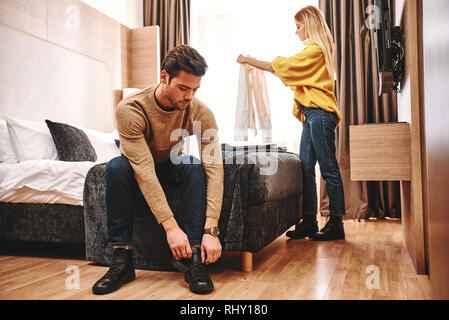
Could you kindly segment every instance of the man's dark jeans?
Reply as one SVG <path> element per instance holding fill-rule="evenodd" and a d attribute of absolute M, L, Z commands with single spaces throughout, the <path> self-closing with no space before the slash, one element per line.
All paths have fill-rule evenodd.
<path fill-rule="evenodd" d="M 141 191 L 135 178 L 133 169 L 128 159 L 124 155 L 113 159 L 107 164 L 105 176 L 105 201 L 107 218 L 108 242 L 114 246 L 124 246 L 132 244 L 133 226 L 136 208 L 146 207 L 150 215 L 150 209 Z M 162 186 L 166 183 L 177 183 L 181 189 L 181 211 L 177 216 L 177 222 L 192 244 L 201 243 L 206 216 L 206 177 L 204 169 L 199 160 L 189 155 L 179 154 L 180 164 L 174 164 L 170 161 L 160 164 L 155 164 L 155 169 L 158 179 Z"/>
<path fill-rule="evenodd" d="M 315 168 L 317 161 L 320 167 L 321 174 L 325 182 L 327 191 L 329 198 L 329 207 L 330 215 L 341 216 L 345 215 L 345 208 L 344 191 L 339 166 L 336 158 L 335 137 L 335 131 L 338 121 L 338 116 L 334 113 L 328 112 L 320 108 L 311 108 L 302 106 L 302 111 L 306 118 L 303 124 L 303 128 L 300 147 L 300 158 L 302 166 L 304 192 L 303 203 L 303 215 L 317 215 L 317 190 L 316 183 Z"/>

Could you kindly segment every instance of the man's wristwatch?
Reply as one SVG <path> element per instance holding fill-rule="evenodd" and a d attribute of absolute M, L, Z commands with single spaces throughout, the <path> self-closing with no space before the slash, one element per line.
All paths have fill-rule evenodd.
<path fill-rule="evenodd" d="M 217 227 L 211 227 L 213 228 L 208 228 L 204 229 L 203 234 L 210 234 L 216 237 L 218 237 L 220 233 L 219 228 Z"/>

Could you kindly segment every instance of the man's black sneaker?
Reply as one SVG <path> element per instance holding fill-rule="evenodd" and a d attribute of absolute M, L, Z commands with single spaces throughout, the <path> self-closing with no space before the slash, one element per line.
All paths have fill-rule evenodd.
<path fill-rule="evenodd" d="M 201 258 L 201 250 L 200 246 L 192 246 L 192 260 L 188 270 L 185 274 L 185 281 L 189 284 L 189 288 L 192 292 L 197 293 L 206 293 L 212 291 L 214 287 L 213 283 L 208 273 L 206 266 L 202 263 Z"/>
<path fill-rule="evenodd" d="M 123 285 L 134 280 L 135 278 L 135 271 L 133 263 L 133 250 L 129 250 L 124 248 L 115 248 L 113 252 L 113 256 L 112 261 L 110 268 L 104 276 L 96 282 L 92 288 L 93 293 L 98 295 L 111 293 L 119 289 Z"/>

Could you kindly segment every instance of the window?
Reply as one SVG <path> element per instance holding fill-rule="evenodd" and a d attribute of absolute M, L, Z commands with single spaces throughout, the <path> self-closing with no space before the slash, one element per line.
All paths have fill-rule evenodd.
<path fill-rule="evenodd" d="M 210 68 L 202 80 L 201 87 L 196 96 L 205 103 L 214 113 L 219 129 L 220 142 L 234 143 L 234 123 L 238 89 L 238 81 L 240 66 L 236 61 L 239 54 L 249 55 L 260 60 L 271 61 L 278 56 L 290 56 L 298 53 L 303 49 L 303 45 L 296 33 L 296 28 L 293 16 L 303 7 L 309 5 L 318 6 L 318 0 L 284 0 L 280 1 L 264 0 L 228 0 L 224 1 L 192 0 L 191 5 L 191 45 L 203 55 Z M 278 78 L 269 73 L 265 73 L 270 101 L 273 132 L 273 142 L 280 146 L 287 147 L 289 151 L 298 153 L 302 124 L 292 115 L 293 105 L 293 93 L 291 89 L 284 86 Z M 250 137 L 250 143 L 260 142 L 262 137 Z"/>

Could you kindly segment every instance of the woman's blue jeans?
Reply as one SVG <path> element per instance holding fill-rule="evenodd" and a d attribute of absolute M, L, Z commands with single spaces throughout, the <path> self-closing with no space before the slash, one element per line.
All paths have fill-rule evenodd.
<path fill-rule="evenodd" d="M 312 108 L 301 106 L 306 119 L 303 123 L 303 128 L 300 147 L 300 158 L 302 166 L 303 180 L 303 215 L 316 215 L 318 205 L 315 168 L 317 161 L 320 167 L 321 174 L 324 180 L 329 199 L 329 207 L 330 215 L 339 216 L 345 215 L 345 205 L 343 184 L 338 163 L 336 158 L 335 135 L 335 130 L 338 123 L 338 116 L 334 113 L 328 112 L 320 108 Z"/>
<path fill-rule="evenodd" d="M 105 202 L 107 218 L 108 243 L 113 246 L 124 246 L 132 244 L 133 227 L 136 210 L 144 208 L 147 213 L 152 214 L 135 178 L 133 169 L 128 159 L 124 155 L 111 160 L 107 165 L 105 176 Z M 180 212 L 175 214 L 178 225 L 186 234 L 192 245 L 201 243 L 206 216 L 206 177 L 204 169 L 199 160 L 189 155 L 180 154 L 180 164 L 176 165 L 170 161 L 160 164 L 155 164 L 156 175 L 162 187 L 166 184 L 178 184 L 181 190 L 181 199 Z"/>

